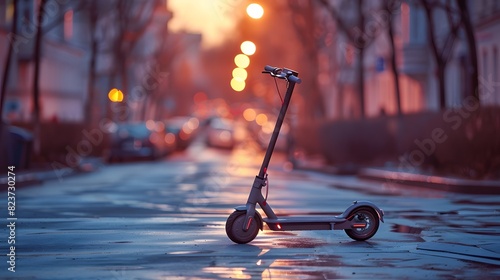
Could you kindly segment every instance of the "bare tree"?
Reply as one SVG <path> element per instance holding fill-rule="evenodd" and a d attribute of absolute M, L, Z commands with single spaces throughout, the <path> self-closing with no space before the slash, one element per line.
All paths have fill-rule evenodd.
<path fill-rule="evenodd" d="M 441 110 L 446 108 L 446 91 L 445 74 L 448 62 L 450 61 L 455 40 L 456 40 L 461 23 L 458 12 L 452 5 L 450 0 L 443 1 L 423 0 L 419 0 L 426 14 L 429 39 L 432 54 L 436 63 L 436 72 L 438 83 L 439 105 Z M 439 12 L 440 11 L 445 13 L 446 18 L 449 30 L 444 40 L 440 40 L 435 20 L 435 13 Z"/>
<path fill-rule="evenodd" d="M 308 70 L 305 74 L 307 78 L 304 78 L 304 88 L 307 88 L 308 100 L 306 104 L 307 108 L 306 112 L 309 112 L 309 117 L 321 119 L 325 117 L 325 106 L 318 83 L 318 72 L 319 68 L 318 61 L 318 51 L 322 46 L 326 32 L 322 22 L 321 23 L 316 11 L 317 7 L 314 1 L 296 1 L 298 0 L 288 2 L 292 15 L 292 19 L 293 26 L 305 52 L 306 57 L 305 61 L 309 64 Z"/>
<path fill-rule="evenodd" d="M 397 114 L 400 115 L 402 114 L 401 102 L 401 96 L 399 80 L 399 71 L 397 67 L 395 42 L 394 35 L 394 27 L 393 12 L 397 3 L 397 0 L 384 0 L 382 9 L 386 14 L 388 16 L 387 31 L 389 37 L 390 49 L 390 58 L 391 70 L 393 74 L 394 87 L 395 91 L 397 111 Z"/>
<path fill-rule="evenodd" d="M 108 38 L 109 41 L 108 48 L 103 51 L 111 54 L 113 58 L 112 81 L 113 85 L 118 77 L 121 85 L 120 89 L 125 93 L 125 101 L 129 93 L 129 73 L 130 65 L 132 61 L 135 47 L 144 34 L 146 30 L 150 25 L 153 19 L 154 8 L 158 1 L 144 1 L 124 0 L 113 2 L 115 13 L 109 17 L 112 25 L 107 28 L 113 28 L 112 38 Z M 128 119 L 129 115 L 123 113 L 128 111 L 123 108 L 113 110 L 118 113 L 121 121 Z M 124 107 L 126 104 L 114 104 L 118 107 Z"/>
<path fill-rule="evenodd" d="M 361 118 L 365 118 L 365 102 L 364 71 L 363 67 L 365 48 L 372 42 L 371 38 L 367 38 L 365 30 L 365 24 L 366 16 L 363 10 L 363 0 L 357 0 L 354 2 L 346 1 L 342 2 L 340 6 L 352 5 L 354 3 L 356 16 L 354 22 L 348 22 L 347 18 L 341 15 L 337 9 L 337 8 L 332 5 L 329 0 L 321 0 L 321 3 L 327 8 L 336 24 L 338 29 L 342 31 L 346 36 L 348 40 L 357 50 L 357 62 L 356 71 L 358 96 Z"/>
<path fill-rule="evenodd" d="M 171 38 L 172 36 L 168 33 L 168 29 L 165 23 L 159 47 L 155 52 L 154 57 L 157 57 L 159 62 L 157 66 L 160 70 L 165 71 L 164 73 L 168 73 L 168 72 L 172 67 L 175 57 L 181 54 L 184 50 L 182 44 L 178 41 Z M 164 103 L 165 98 L 168 92 L 162 92 L 160 86 L 155 91 L 150 94 L 150 103 L 154 110 L 155 114 L 154 118 L 158 120 L 162 117 L 161 107 Z M 144 114 L 142 115 L 145 117 L 147 103 L 144 101 L 143 110 Z M 163 79 L 167 79 L 170 77 L 164 77 L 162 74 L 162 77 L 153 77 L 157 79 L 161 78 Z M 167 81 L 156 81 L 159 82 L 169 82 Z"/>
<path fill-rule="evenodd" d="M 97 58 L 102 49 L 110 39 L 102 35 L 105 33 L 102 29 L 111 27 L 109 26 L 103 25 L 101 21 L 104 18 L 109 16 L 109 10 L 115 7 L 116 3 L 112 1 L 106 1 L 90 0 L 83 2 L 85 4 L 80 8 L 87 12 L 90 36 L 89 37 L 89 63 L 87 87 L 87 100 L 84 108 L 86 124 L 93 124 L 94 120 L 95 120 L 93 112 L 95 107 L 95 98 L 97 71 Z"/>
<path fill-rule="evenodd" d="M 13 54 L 13 50 L 14 46 L 13 42 L 8 43 L 8 51 L 4 66 L 3 78 L 1 87 L 0 98 L 0 126 L 3 126 L 3 106 L 5 101 L 6 93 L 7 86 L 9 77 L 11 62 Z M 18 13 L 17 0 L 13 1 L 13 14 L 12 21 L 11 34 L 17 34 L 17 19 Z"/>
<path fill-rule="evenodd" d="M 471 18 L 469 12 L 469 8 L 465 0 L 456 0 L 457 5 L 459 9 L 463 28 L 466 36 L 469 54 L 468 58 L 470 59 L 470 71 L 468 71 L 469 75 L 470 82 L 470 86 L 467 90 L 468 93 L 479 101 L 478 86 L 479 88 L 478 75 L 478 62 L 477 55 L 476 42 L 474 34 L 474 30 Z"/>
<path fill-rule="evenodd" d="M 44 18 L 45 6 L 48 0 L 41 0 L 38 12 L 37 23 L 37 29 L 34 48 L 34 73 L 33 96 L 33 115 L 34 137 L 34 154 L 37 158 L 40 154 L 41 150 L 40 138 L 41 134 L 40 113 L 40 101 L 39 103 L 40 95 L 40 68 L 41 64 L 42 42 L 43 35 L 42 32 L 42 26 Z"/>
<path fill-rule="evenodd" d="M 97 0 L 91 0 L 88 4 L 88 8 L 90 36 L 90 56 L 88 78 L 88 88 L 87 101 L 85 105 L 85 119 L 88 124 L 93 124 L 93 116 L 92 111 L 94 100 L 94 90 L 96 74 L 96 59 L 98 48 L 98 39 L 96 38 L 97 30 L 97 22 L 99 18 L 99 12 L 97 4 Z"/>

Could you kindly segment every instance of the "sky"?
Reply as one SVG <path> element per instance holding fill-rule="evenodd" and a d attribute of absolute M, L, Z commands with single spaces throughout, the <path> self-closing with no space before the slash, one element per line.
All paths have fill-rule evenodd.
<path fill-rule="evenodd" d="M 245 0 L 167 0 L 168 7 L 173 13 L 173 17 L 169 24 L 169 29 L 173 31 L 185 31 L 202 34 L 202 48 L 208 48 L 218 46 L 224 42 L 225 38 L 233 33 L 237 21 L 245 12 Z"/>

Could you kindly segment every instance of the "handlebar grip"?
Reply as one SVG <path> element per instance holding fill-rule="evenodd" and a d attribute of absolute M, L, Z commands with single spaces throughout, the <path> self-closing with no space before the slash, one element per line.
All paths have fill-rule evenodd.
<path fill-rule="evenodd" d="M 292 75 L 291 75 L 289 76 L 288 76 L 287 80 L 288 78 L 288 80 L 293 82 L 299 84 L 302 82 L 301 79 L 296 76 Z"/>
<path fill-rule="evenodd" d="M 269 65 L 266 65 L 264 68 L 265 71 L 275 73 L 275 71 L 279 69 L 278 67 L 274 67 Z"/>

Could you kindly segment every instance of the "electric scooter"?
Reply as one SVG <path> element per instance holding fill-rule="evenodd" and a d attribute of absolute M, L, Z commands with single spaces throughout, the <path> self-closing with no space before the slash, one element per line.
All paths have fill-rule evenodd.
<path fill-rule="evenodd" d="M 275 78 L 287 80 L 287 89 L 271 139 L 266 151 L 260 170 L 253 183 L 246 205 L 235 207 L 235 211 L 228 217 L 225 227 L 227 235 L 234 243 L 245 244 L 252 241 L 258 234 L 259 230 L 263 230 L 263 222 L 267 224 L 270 230 L 277 231 L 312 230 L 344 230 L 349 237 L 355 240 L 360 241 L 366 240 L 374 236 L 379 227 L 379 221 L 383 221 L 384 212 L 371 202 L 365 201 L 355 201 L 341 214 L 337 216 L 308 216 L 300 217 L 288 216 L 284 218 L 279 218 L 273 211 L 267 200 L 267 193 L 265 198 L 262 193 L 262 188 L 268 186 L 268 176 L 267 171 L 275 145 L 289 105 L 295 85 L 301 83 L 301 79 L 298 76 L 298 72 L 285 68 L 279 68 L 266 65 L 262 73 L 266 73 Z M 257 203 L 261 208 L 268 218 L 262 218 L 260 214 L 256 209 Z"/>

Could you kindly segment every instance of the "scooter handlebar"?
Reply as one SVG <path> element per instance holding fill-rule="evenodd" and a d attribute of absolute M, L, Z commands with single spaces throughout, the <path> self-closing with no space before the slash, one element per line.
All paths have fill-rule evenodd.
<path fill-rule="evenodd" d="M 292 81 L 293 82 L 299 84 L 302 82 L 301 79 L 296 76 L 292 75 L 290 75 L 289 77 L 288 75 L 288 80 Z"/>
<path fill-rule="evenodd" d="M 285 79 L 294 83 L 300 84 L 301 83 L 301 79 L 296 76 L 298 76 L 298 72 L 289 69 L 270 66 L 271 65 L 266 65 L 263 72 L 261 73 L 267 73 L 274 77 Z"/>
<path fill-rule="evenodd" d="M 268 65 L 267 64 L 264 68 L 264 70 L 266 73 L 270 73 L 277 74 L 280 72 L 281 72 L 281 68 L 275 67 Z"/>

